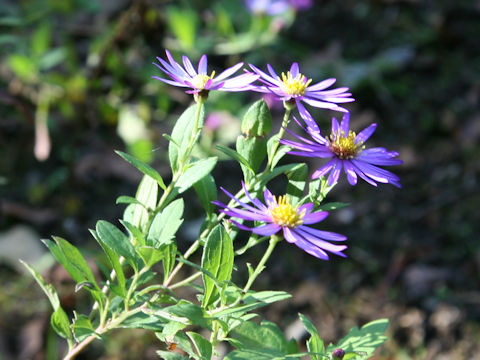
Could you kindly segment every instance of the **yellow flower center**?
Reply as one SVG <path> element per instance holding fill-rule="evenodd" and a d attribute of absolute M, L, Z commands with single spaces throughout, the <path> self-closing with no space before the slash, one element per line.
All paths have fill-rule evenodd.
<path fill-rule="evenodd" d="M 201 74 L 197 74 L 196 76 L 192 78 L 191 82 L 193 86 L 197 89 L 204 89 L 205 86 L 207 82 L 215 76 L 215 72 L 214 70 L 210 76 Z"/>
<path fill-rule="evenodd" d="M 292 77 L 292 75 L 289 70 L 286 75 L 282 71 L 281 77 L 283 82 L 281 85 L 282 90 L 289 95 L 300 96 L 305 94 L 306 89 L 312 81 L 312 79 L 308 79 L 302 74 L 298 73 L 296 77 Z"/>
<path fill-rule="evenodd" d="M 330 135 L 330 149 L 341 159 L 351 159 L 355 157 L 359 152 L 365 148 L 363 142 L 355 143 L 356 133 L 350 130 L 346 137 L 344 131 L 339 131 L 338 133 Z"/>
<path fill-rule="evenodd" d="M 292 206 L 288 198 L 284 195 L 277 198 L 277 205 L 272 205 L 269 209 L 270 214 L 273 222 L 281 226 L 286 226 L 290 228 L 294 228 L 298 226 L 303 224 L 303 218 L 305 214 L 305 209 L 298 213 L 298 206 Z"/>

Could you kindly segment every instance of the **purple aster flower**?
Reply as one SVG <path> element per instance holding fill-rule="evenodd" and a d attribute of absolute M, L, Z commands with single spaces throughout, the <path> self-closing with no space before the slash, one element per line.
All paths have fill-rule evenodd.
<path fill-rule="evenodd" d="M 222 189 L 227 195 L 238 203 L 243 208 L 232 208 L 220 202 L 216 201 L 214 203 L 222 208 L 222 212 L 229 216 L 245 220 L 265 222 L 267 224 L 251 228 L 230 219 L 238 228 L 249 231 L 262 236 L 271 236 L 282 230 L 284 239 L 288 242 L 294 244 L 313 256 L 325 260 L 329 259 L 327 251 L 345 258 L 347 256 L 341 252 L 348 246 L 331 244 L 330 242 L 345 241 L 346 237 L 340 234 L 315 229 L 307 225 L 315 224 L 323 220 L 328 216 L 328 212 L 324 211 L 312 212 L 314 204 L 308 203 L 298 206 L 293 206 L 286 195 L 275 197 L 267 188 L 264 192 L 264 197 L 266 205 L 256 198 L 253 198 L 246 188 L 244 183 L 241 182 L 247 198 L 252 205 L 243 202 L 224 189 Z"/>
<path fill-rule="evenodd" d="M 229 77 L 237 72 L 244 64 L 241 62 L 225 70 L 215 77 L 215 70 L 209 76 L 207 73 L 207 58 L 205 54 L 201 56 L 198 66 L 198 70 L 195 70 L 190 60 L 185 56 L 182 57 L 184 68 L 175 61 L 169 51 L 165 50 L 169 63 L 159 57 L 156 58 L 161 64 L 155 63 L 153 64 L 171 78 L 171 80 L 155 76 L 153 78 L 174 86 L 184 87 L 192 89 L 185 92 L 192 94 L 196 94 L 212 90 L 229 91 L 244 91 L 252 88 L 251 83 L 258 79 L 258 76 L 251 73 L 247 73 L 233 77 Z"/>
<path fill-rule="evenodd" d="M 349 112 L 344 108 L 336 104 L 339 103 L 346 103 L 354 101 L 346 86 L 334 89 L 326 90 L 337 81 L 333 77 L 325 80 L 311 86 L 312 79 L 307 79 L 304 75 L 299 72 L 299 66 L 296 62 L 291 65 L 290 71 L 281 74 L 281 77 L 277 75 L 271 65 L 267 64 L 269 74 L 262 71 L 253 65 L 249 65 L 254 72 L 260 76 L 259 80 L 265 85 L 256 87 L 252 90 L 265 93 L 272 93 L 276 96 L 278 100 L 295 103 L 301 113 L 307 112 L 301 101 L 315 107 L 329 109 L 344 112 Z"/>
<path fill-rule="evenodd" d="M 254 14 L 258 14 L 277 15 L 282 13 L 286 11 L 290 8 L 290 3 L 286 0 L 245 0 L 245 3 L 250 12 Z"/>
<path fill-rule="evenodd" d="M 358 134 L 349 129 L 349 113 L 345 114 L 340 124 L 332 117 L 332 128 L 331 135 L 327 138 L 320 135 L 320 131 L 309 113 L 304 119 L 308 126 L 304 130 L 311 136 L 311 140 L 300 136 L 288 130 L 287 131 L 303 142 L 299 142 L 282 139 L 281 143 L 296 149 L 287 153 L 294 155 L 324 158 L 330 159 L 327 163 L 313 173 L 312 178 L 316 179 L 329 173 L 328 184 L 332 185 L 338 181 L 342 167 L 347 176 L 348 182 L 352 185 L 356 185 L 358 176 L 373 186 L 377 186 L 376 182 L 389 183 L 400 188 L 401 186 L 399 177 L 392 173 L 377 166 L 382 165 L 387 166 L 403 164 L 401 159 L 395 159 L 400 153 L 393 151 L 388 151 L 384 148 L 380 147 L 365 149 L 364 143 L 374 132 L 377 125 L 373 123 Z"/>

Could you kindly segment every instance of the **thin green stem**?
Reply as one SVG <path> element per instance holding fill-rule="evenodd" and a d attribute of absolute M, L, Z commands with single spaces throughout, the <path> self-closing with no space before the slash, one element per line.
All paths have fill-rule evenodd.
<path fill-rule="evenodd" d="M 252 275 L 250 277 L 242 291 L 244 293 L 245 293 L 249 290 L 253 283 L 261 272 L 262 272 L 265 267 L 265 264 L 273 252 L 274 249 L 276 245 L 282 238 L 278 236 L 274 235 L 272 235 L 270 239 L 268 248 L 267 249 L 262 258 L 258 264 Z"/>
<path fill-rule="evenodd" d="M 201 276 L 202 274 L 202 272 L 198 271 L 200 272 L 197 272 L 183 280 L 174 284 L 170 285 L 169 288 L 171 290 L 185 286 L 189 284 L 194 280 Z"/>
<path fill-rule="evenodd" d="M 135 314 L 144 310 L 146 306 L 146 303 L 141 306 L 123 313 L 119 315 L 116 319 L 112 319 L 109 323 L 105 324 L 100 324 L 95 330 L 95 334 L 89 336 L 71 348 L 65 356 L 63 360 L 72 360 L 90 344 L 93 340 L 97 339 L 101 335 L 117 327 L 124 321 L 129 317 Z"/>
<path fill-rule="evenodd" d="M 290 114 L 293 108 L 285 106 L 285 112 L 283 120 L 280 128 L 277 134 L 277 138 L 273 145 L 272 144 L 272 148 L 267 166 L 268 171 L 269 170 L 273 170 L 273 160 L 280 144 L 279 142 L 282 138 L 285 132 L 285 130 L 290 120 Z"/>
<path fill-rule="evenodd" d="M 263 270 L 267 261 L 271 255 L 278 242 L 282 240 L 282 238 L 276 235 L 272 235 L 269 242 L 269 245 L 266 251 L 252 274 L 249 278 L 246 284 L 242 290 L 242 293 L 245 294 L 249 291 L 254 282 Z M 243 296 L 240 296 L 232 303 L 225 307 L 221 307 L 208 312 L 209 316 L 222 311 L 228 309 L 233 308 L 239 304 L 242 300 Z"/>

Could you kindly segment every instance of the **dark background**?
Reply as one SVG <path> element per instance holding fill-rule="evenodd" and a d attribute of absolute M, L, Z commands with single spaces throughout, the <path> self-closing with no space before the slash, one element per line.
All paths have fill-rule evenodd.
<path fill-rule="evenodd" d="M 54 359 L 62 344 L 48 327 L 49 303 L 16 259 L 23 258 L 41 270 L 58 289 L 66 310 L 83 309 L 86 299 L 75 293 L 68 277 L 47 255 L 39 239 L 59 234 L 81 248 L 94 265 L 99 252 L 88 232 L 100 218 L 114 222 L 122 216 L 123 206 L 114 204 L 118 195 L 133 195 L 141 175 L 112 151 L 121 148 L 150 163 L 167 179 L 169 172 L 165 151 L 168 144 L 162 133 L 169 133 L 177 116 L 192 100 L 180 89 L 168 86 L 150 78 L 161 73 L 150 63 L 168 47 L 177 59 L 184 53 L 196 62 L 202 53 L 209 54 L 209 69 L 218 71 L 239 61 L 250 62 L 265 70 L 267 62 L 280 72 L 296 60 L 302 72 L 316 82 L 334 75 L 338 86 L 350 86 L 357 102 L 347 105 L 352 115 L 351 126 L 358 131 L 374 121 L 379 125 L 368 145 L 398 150 L 405 164 L 392 170 L 402 178 L 402 190 L 386 184 L 375 188 L 363 182 L 352 188 L 344 179 L 330 194 L 328 200 L 350 202 L 351 206 L 333 213 L 325 223 L 326 228 L 349 236 L 348 258 L 322 262 L 283 242 L 255 287 L 290 291 L 294 298 L 267 308 L 265 318 L 276 322 L 292 336 L 299 334 L 298 311 L 310 316 L 327 342 L 339 340 L 349 328 L 382 317 L 390 318 L 389 339 L 377 353 L 377 359 L 480 359 L 480 316 L 479 163 L 480 151 L 480 3 L 473 1 L 316 1 L 312 8 L 271 19 L 253 20 L 241 1 L 152 1 L 14 0 L 0 3 L 0 281 L 0 359 Z M 125 330 L 110 334 L 104 348 L 100 342 L 79 358 L 123 359 L 152 358 L 160 345 L 154 336 L 144 331 Z M 225 114 L 239 115 L 259 94 L 211 94 L 207 111 L 222 110 L 223 128 L 207 134 L 202 151 L 213 152 L 211 143 L 232 143 L 238 132 L 239 120 Z M 241 174 L 235 162 L 223 162 L 214 171 L 218 183 L 236 192 Z M 33 151 L 43 109 L 46 113 L 51 150 L 42 162 Z M 188 243 L 201 215 L 201 207 L 193 199 L 178 243 Z M 311 110 L 323 129 L 328 129 L 331 113 Z M 272 108 L 276 128 L 281 122 L 281 109 Z M 240 261 L 258 261 L 262 249 Z M 271 34 L 259 42 L 260 34 Z"/>

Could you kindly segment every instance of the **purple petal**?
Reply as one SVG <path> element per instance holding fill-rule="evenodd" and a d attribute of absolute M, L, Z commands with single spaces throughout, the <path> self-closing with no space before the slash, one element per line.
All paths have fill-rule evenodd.
<path fill-rule="evenodd" d="M 324 165 L 315 171 L 312 176 L 312 179 L 316 179 L 320 177 L 325 175 L 327 173 L 332 169 L 336 162 L 336 158 L 332 159 Z"/>
<path fill-rule="evenodd" d="M 314 245 L 322 249 L 336 254 L 342 256 L 343 254 L 340 255 L 340 252 L 346 249 L 348 245 L 338 245 L 332 244 L 324 240 L 323 240 L 297 228 L 297 229 L 293 230 L 297 232 L 309 242 Z"/>
<path fill-rule="evenodd" d="M 221 190 L 232 199 L 235 200 L 235 201 L 246 209 L 250 210 L 250 211 L 258 213 L 261 213 L 261 211 L 243 202 L 225 189 L 226 188 L 220 187 Z"/>
<path fill-rule="evenodd" d="M 280 78 L 274 70 L 272 66 L 269 64 L 267 64 L 267 68 L 270 74 L 273 78 L 280 79 Z"/>
<path fill-rule="evenodd" d="M 207 73 L 207 66 L 208 62 L 207 57 L 204 53 L 200 59 L 198 66 L 198 74 L 206 75 Z"/>
<path fill-rule="evenodd" d="M 243 66 L 243 62 L 241 62 L 225 70 L 217 76 L 215 78 L 217 81 L 226 79 L 227 78 L 236 72 Z"/>
<path fill-rule="evenodd" d="M 290 70 L 291 76 L 294 78 L 296 78 L 299 73 L 299 66 L 297 62 L 293 62 L 295 63 L 292 63 Z"/>
<path fill-rule="evenodd" d="M 252 231 L 253 233 L 264 236 L 270 236 L 278 232 L 281 228 L 281 226 L 275 223 L 270 223 L 272 224 L 268 224 L 253 228 Z"/>
<path fill-rule="evenodd" d="M 329 176 L 328 181 L 328 185 L 330 186 L 338 182 L 338 181 L 342 167 L 342 161 L 337 159 L 332 159 L 335 161 L 334 164 L 333 168 Z"/>
<path fill-rule="evenodd" d="M 335 83 L 337 79 L 333 78 L 329 78 L 329 79 L 324 80 L 319 83 L 316 84 L 308 87 L 307 90 L 308 91 L 315 91 L 322 90 L 329 87 Z M 348 88 L 347 89 L 348 91 Z"/>
<path fill-rule="evenodd" d="M 309 225 L 310 224 L 314 224 L 322 221 L 330 214 L 326 211 L 321 211 L 312 213 L 309 214 L 304 216 L 303 219 L 303 224 Z"/>
<path fill-rule="evenodd" d="M 277 206 L 278 205 L 272 193 L 267 189 L 265 189 L 264 194 L 264 198 L 267 205 L 269 208 L 272 204 L 273 205 Z"/>
<path fill-rule="evenodd" d="M 291 230 L 290 228 L 286 227 L 282 227 L 285 240 L 290 243 L 296 243 L 300 237 Z"/>
<path fill-rule="evenodd" d="M 330 241 L 344 241 L 348 238 L 347 237 L 341 234 L 336 233 L 327 231 L 324 231 L 312 228 L 307 226 L 302 225 L 298 227 L 295 229 L 299 229 L 319 238 Z"/>
<path fill-rule="evenodd" d="M 223 87 L 223 89 L 227 89 L 230 91 L 238 90 L 239 91 L 245 90 L 245 86 L 246 86 L 257 80 L 259 76 L 251 73 L 247 73 L 225 80 Z"/>
<path fill-rule="evenodd" d="M 185 84 L 177 81 L 174 81 L 158 77 L 159 76 L 152 76 L 152 78 L 156 79 L 171 85 L 182 87 L 188 87 Z"/>
<path fill-rule="evenodd" d="M 363 142 L 363 143 L 375 132 L 377 125 L 378 124 L 374 123 L 372 124 L 360 132 L 355 138 L 355 144 L 357 144 L 361 142 Z"/>
<path fill-rule="evenodd" d="M 311 115 L 306 109 L 301 102 L 297 100 L 296 103 L 297 107 L 302 118 L 305 122 L 307 126 L 308 127 L 314 131 L 319 132 L 320 132 L 320 129 Z"/>
<path fill-rule="evenodd" d="M 357 175 L 361 177 L 364 180 L 370 184 L 376 187 L 377 187 L 377 184 L 363 173 L 363 171 L 356 166 L 353 162 L 349 162 L 353 168 L 353 169 Z"/>
<path fill-rule="evenodd" d="M 312 210 L 314 206 L 314 204 L 312 203 L 307 203 L 302 205 L 297 209 L 298 213 L 301 213 L 304 209 L 306 215 L 304 216 L 307 216 Z"/>
<path fill-rule="evenodd" d="M 328 254 L 318 247 L 302 238 L 299 234 L 295 234 L 295 237 L 291 236 L 296 239 L 295 244 L 296 245 L 309 254 L 314 256 L 323 260 L 328 260 L 329 258 Z"/>
<path fill-rule="evenodd" d="M 182 58 L 185 69 L 190 76 L 195 77 L 197 74 L 191 62 L 188 58 L 187 56 L 183 56 Z"/>
<path fill-rule="evenodd" d="M 352 185 L 356 185 L 357 183 L 357 176 L 353 167 L 349 161 L 345 161 L 343 162 L 344 168 L 344 170 L 347 175 L 347 179 L 351 186 Z"/>
<path fill-rule="evenodd" d="M 326 102 L 317 100 L 307 97 L 303 96 L 303 101 L 315 107 L 328 109 L 343 112 L 348 112 L 348 110 L 333 103 Z"/>
<path fill-rule="evenodd" d="M 349 131 L 349 125 L 350 115 L 349 113 L 345 113 L 342 119 L 340 126 L 340 128 L 343 133 L 343 134 L 348 135 Z"/>
<path fill-rule="evenodd" d="M 278 79 L 276 79 L 274 78 L 262 71 L 258 68 L 251 64 L 249 64 L 249 65 L 253 71 L 261 76 L 261 78 L 262 78 L 268 81 L 270 85 L 275 85 L 279 86 L 281 83 L 282 82 Z"/>

